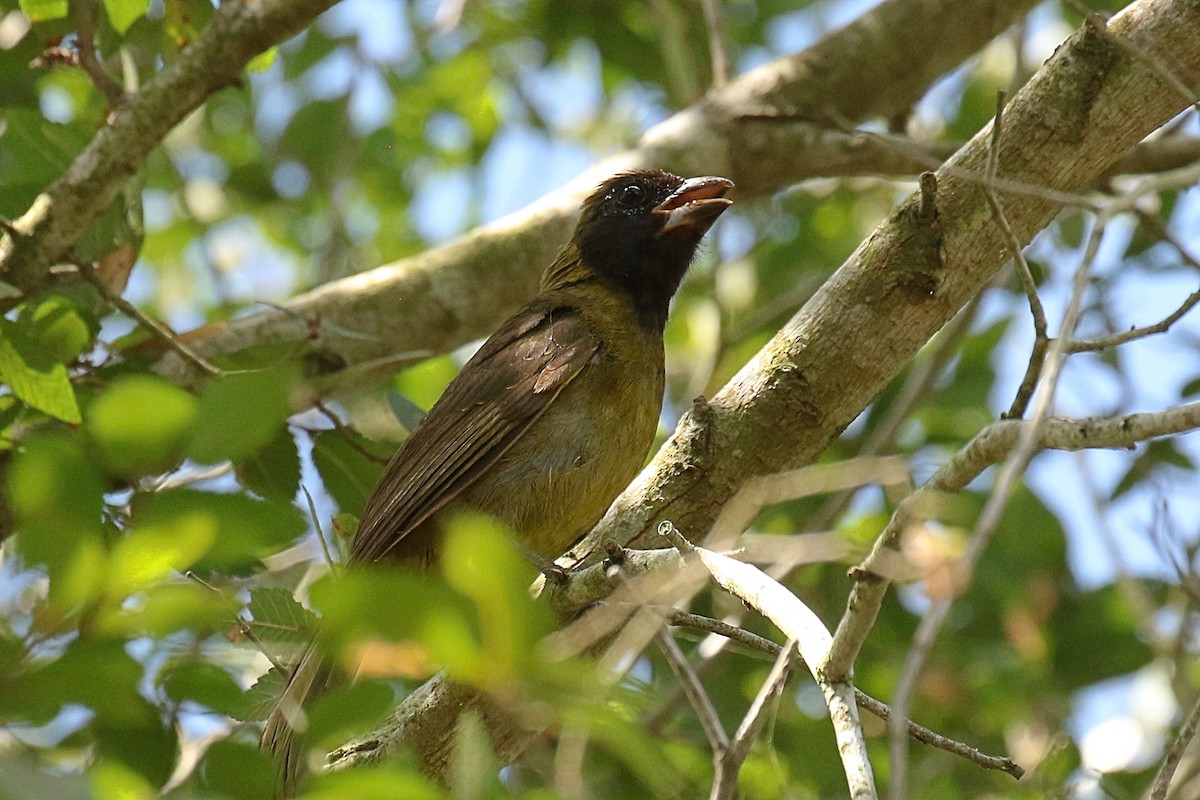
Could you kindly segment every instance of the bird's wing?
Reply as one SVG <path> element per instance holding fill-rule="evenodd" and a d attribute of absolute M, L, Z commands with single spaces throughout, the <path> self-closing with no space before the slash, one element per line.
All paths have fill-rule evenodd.
<path fill-rule="evenodd" d="M 367 503 L 352 545 L 352 561 L 375 561 L 391 551 L 414 528 L 480 478 L 510 448 L 599 350 L 599 345 L 573 307 L 533 306 L 520 311 L 486 341 L 454 380 L 390 462 Z"/>

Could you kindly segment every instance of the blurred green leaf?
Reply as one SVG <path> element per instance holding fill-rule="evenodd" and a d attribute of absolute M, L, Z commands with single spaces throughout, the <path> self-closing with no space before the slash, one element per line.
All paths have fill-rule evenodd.
<path fill-rule="evenodd" d="M 473 601 L 480 621 L 483 649 L 480 665 L 485 670 L 472 677 L 482 685 L 501 684 L 517 678 L 528 664 L 537 642 L 553 628 L 545 605 L 532 602 L 528 588 L 536 573 L 532 566 L 518 553 L 507 531 L 492 518 L 476 515 L 455 516 L 448 528 L 442 554 L 442 569 L 449 585 Z"/>
<path fill-rule="evenodd" d="M 17 548 L 28 565 L 43 564 L 47 566 L 53 586 L 68 579 L 72 566 L 82 559 L 91 559 L 100 548 L 103 489 L 101 478 L 84 451 L 78 436 L 62 433 L 50 433 L 26 437 L 7 472 L 7 491 L 18 532 Z M 90 595 L 91 586 L 83 588 L 82 595 Z"/>
<path fill-rule="evenodd" d="M 307 740 L 314 743 L 323 742 L 337 742 L 351 732 L 362 732 L 378 722 L 393 705 L 395 694 L 389 686 L 377 681 L 362 681 L 337 687 L 324 694 L 307 709 L 308 723 Z"/>
<path fill-rule="evenodd" d="M 1112 491 L 1109 499 L 1115 499 L 1139 485 L 1165 466 L 1172 466 L 1191 472 L 1195 472 L 1195 466 L 1187 455 L 1180 450 L 1177 443 L 1170 439 L 1159 439 L 1148 443 L 1130 464 L 1125 473 Z"/>
<path fill-rule="evenodd" d="M 235 715 L 244 704 L 242 690 L 229 672 L 214 664 L 188 660 L 176 662 L 167 666 L 160 678 L 161 684 L 170 698 L 176 702 L 191 701 L 224 714 Z"/>
<path fill-rule="evenodd" d="M 233 626 L 231 606 L 214 592 L 193 582 L 164 582 L 150 587 L 117 606 L 107 605 L 98 611 L 94 623 L 96 632 L 104 635 L 129 637 L 142 636 L 162 637 L 182 630 L 188 630 L 201 636 L 217 631 L 227 630 Z"/>
<path fill-rule="evenodd" d="M 116 380 L 89 407 L 86 428 L 109 468 L 118 475 L 131 476 L 162 471 L 178 464 L 184 453 L 185 444 L 194 431 L 197 420 L 197 400 L 185 391 L 151 375 L 134 375 Z"/>
<path fill-rule="evenodd" d="M 42 22 L 66 17 L 68 10 L 68 0 L 19 0 L 19 6 L 32 23 Z"/>
<path fill-rule="evenodd" d="M 211 550 L 217 538 L 219 521 L 216 515 L 196 509 L 190 512 L 176 515 L 167 522 L 136 522 L 127 534 L 118 541 L 112 551 L 109 568 L 109 590 L 112 596 L 121 598 L 155 583 L 176 571 L 184 570 L 196 563 Z"/>
<path fill-rule="evenodd" d="M 369 768 L 340 771 L 321 775 L 312 787 L 300 796 L 301 800 L 344 800 L 351 797 L 357 800 L 395 800 L 400 797 L 406 800 L 442 800 L 450 795 L 436 787 L 415 771 L 403 772 L 389 765 L 382 768 Z"/>
<path fill-rule="evenodd" d="M 275 796 L 276 770 L 269 757 L 262 749 L 249 744 L 228 739 L 223 739 L 212 744 L 206 751 L 199 768 L 203 786 L 218 793 L 224 797 L 232 797 L 241 800 L 258 800 Z"/>
<path fill-rule="evenodd" d="M 246 68 L 251 72 L 264 72 L 272 66 L 276 59 L 278 51 L 278 47 L 271 47 L 256 56 L 249 61 Z"/>
<path fill-rule="evenodd" d="M 8 385 L 16 396 L 29 405 L 68 423 L 79 423 L 81 419 L 74 392 L 64 366 L 54 360 L 37 339 L 32 338 L 31 333 L 7 319 L 0 317 L 0 381 Z"/>
<path fill-rule="evenodd" d="M 18 218 L 29 206 L 46 185 L 60 176 L 91 138 L 91 132 L 82 124 L 59 124 L 50 122 L 35 108 L 27 109 L 10 107 L 0 111 L 0 183 L 5 192 L 0 192 L 0 215 L 10 218 Z M 46 7 L 59 7 L 57 0 L 47 0 Z M 61 0 L 61 8 L 64 16 L 67 8 L 66 0 Z"/>
<path fill-rule="evenodd" d="M 224 375 L 208 383 L 200 397 L 192 438 L 187 451 L 190 457 L 201 463 L 214 463 L 225 460 L 237 461 L 261 450 L 275 439 L 291 411 L 287 394 L 292 375 L 288 370 L 263 370 Z"/>
<path fill-rule="evenodd" d="M 257 566 L 261 558 L 276 551 L 303 532 L 305 524 L 297 509 L 291 506 L 256 500 L 244 495 L 210 493 L 183 489 L 136 495 L 132 501 L 130 515 L 135 527 L 168 531 L 185 526 L 189 529 L 211 526 L 217 531 L 216 537 L 207 553 L 191 567 L 199 574 L 217 570 L 227 573 L 243 573 Z"/>
<path fill-rule="evenodd" d="M 88 348 L 99 327 L 89 314 L 85 313 L 74 297 L 63 291 L 54 291 L 37 299 L 36 304 L 31 308 L 22 306 L 20 319 L 30 333 L 31 337 L 37 340 L 52 361 L 64 364 L 72 362 Z"/>
<path fill-rule="evenodd" d="M 144 16 L 149 7 L 149 0 L 104 0 L 104 5 L 110 23 L 118 34 L 124 35 L 134 22 Z"/>

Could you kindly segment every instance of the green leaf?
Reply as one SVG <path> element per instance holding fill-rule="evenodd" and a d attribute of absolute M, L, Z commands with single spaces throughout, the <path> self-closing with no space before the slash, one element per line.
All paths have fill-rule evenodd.
<path fill-rule="evenodd" d="M 105 605 L 97 611 L 94 623 L 94 630 L 100 634 L 130 638 L 138 636 L 151 636 L 160 637 L 186 629 L 201 637 L 232 628 L 232 606 L 223 598 L 211 590 L 191 581 L 159 583 L 139 593 L 135 602 Z"/>
<path fill-rule="evenodd" d="M 255 452 L 241 459 L 237 465 L 236 474 L 244 486 L 262 497 L 285 503 L 295 500 L 301 476 L 301 464 L 296 442 L 292 434 L 286 427 L 281 427 L 271 441 Z"/>
<path fill-rule="evenodd" d="M 395 447 L 375 444 L 353 431 L 324 431 L 314 436 L 312 455 L 314 464 L 321 476 L 326 488 L 338 503 L 339 509 L 343 512 L 359 515 L 383 470 L 383 465 L 366 457 L 355 445 L 385 457 L 390 456 Z"/>
<path fill-rule="evenodd" d="M 393 767 L 386 767 L 382 769 L 356 769 L 323 774 L 314 782 L 314 786 L 302 795 L 302 800 L 343 800 L 348 797 L 357 800 L 394 800 L 399 797 L 408 800 L 441 800 L 447 796 L 445 792 L 433 786 L 424 777 L 414 772 L 405 772 Z"/>
<path fill-rule="evenodd" d="M 203 785 L 217 792 L 218 796 L 237 798 L 241 800 L 259 800 L 275 796 L 276 768 L 261 748 L 229 739 L 223 739 L 211 745 L 206 751 L 199 769 Z"/>
<path fill-rule="evenodd" d="M 88 409 L 87 429 L 111 470 L 118 475 L 133 476 L 165 470 L 178 464 L 184 453 L 184 446 L 194 431 L 197 417 L 197 400 L 185 391 L 156 377 L 148 375 L 137 375 L 116 380 Z"/>
<path fill-rule="evenodd" d="M 131 504 L 131 519 L 137 528 L 153 527 L 162 530 L 180 529 L 184 526 L 212 525 L 217 532 L 210 549 L 191 569 L 199 573 L 214 571 L 240 574 L 257 567 L 261 558 L 274 552 L 300 535 L 305 530 L 305 522 L 298 509 L 288 505 L 256 500 L 245 495 L 210 493 L 186 489 L 135 495 Z"/>
<path fill-rule="evenodd" d="M 64 125 L 47 121 L 38 109 L 4 108 L 0 128 L 0 184 L 6 188 L 0 195 L 0 214 L 12 218 L 20 217 L 47 184 L 62 175 L 75 157 L 89 141 L 94 131 L 81 122 Z"/>
<path fill-rule="evenodd" d="M 255 634 L 266 643 L 294 643 L 305 642 L 312 634 L 315 624 L 315 616 L 296 601 L 291 591 L 276 587 L 265 587 L 256 589 L 252 592 L 248 610 L 252 617 L 251 626 Z"/>
<path fill-rule="evenodd" d="M 287 392 L 291 375 L 285 370 L 264 370 L 225 375 L 210 383 L 200 397 L 193 437 L 188 447 L 188 455 L 200 463 L 214 463 L 226 460 L 237 461 L 263 448 L 273 440 L 291 412 Z"/>
<path fill-rule="evenodd" d="M 180 661 L 167 667 L 161 677 L 161 684 L 169 696 L 177 702 L 192 701 L 218 712 L 232 715 L 244 705 L 242 689 L 228 672 L 215 664 L 196 661 Z"/>
<path fill-rule="evenodd" d="M 20 319 L 32 337 L 39 342 L 52 361 L 64 364 L 72 362 L 89 347 L 98 327 L 93 320 L 86 316 L 74 299 L 66 293 L 57 291 L 40 298 L 32 308 L 22 307 Z"/>
<path fill-rule="evenodd" d="M 209 552 L 217 538 L 219 519 L 205 510 L 195 509 L 188 513 L 180 514 L 167 521 L 136 523 L 126 536 L 118 540 L 111 554 L 108 581 L 110 596 L 121 598 L 152 585 L 176 571 L 187 569 Z"/>
<path fill-rule="evenodd" d="M 8 319 L 0 318 L 0 382 L 6 383 L 17 397 L 30 406 L 69 423 L 79 423 L 81 419 L 74 392 L 63 364 L 54 361 L 37 340 Z"/>
<path fill-rule="evenodd" d="M 124 35 L 131 26 L 148 11 L 149 0 L 104 0 L 104 5 L 111 25 L 119 34 Z"/>
<path fill-rule="evenodd" d="M 278 48 L 274 46 L 259 54 L 250 60 L 247 65 L 247 69 L 251 72 L 264 72 L 272 66 L 276 59 L 278 52 Z"/>
<path fill-rule="evenodd" d="M 35 23 L 65 18 L 68 13 L 68 0 L 19 0 L 19 7 L 31 21 Z"/>
<path fill-rule="evenodd" d="M 287 681 L 276 669 L 272 668 L 258 679 L 243 696 L 243 705 L 233 717 L 242 721 L 255 721 L 262 720 L 267 717 L 285 688 Z"/>
<path fill-rule="evenodd" d="M 1137 486 L 1165 466 L 1174 466 L 1189 471 L 1194 470 L 1194 466 L 1188 456 L 1181 451 L 1173 440 L 1162 439 L 1150 442 L 1132 462 L 1124 475 L 1113 490 L 1111 499 L 1116 499 Z"/>
<path fill-rule="evenodd" d="M 53 588 L 58 589 L 58 582 L 71 574 L 74 565 L 101 546 L 101 521 L 104 487 L 100 476 L 83 449 L 80 436 L 61 432 L 29 436 L 15 455 L 7 475 L 7 491 L 19 535 L 16 540 L 18 549 L 27 564 L 47 564 Z"/>
<path fill-rule="evenodd" d="M 404 395 L 396 391 L 387 391 L 386 396 L 390 409 L 397 420 L 406 431 L 411 432 L 424 417 L 427 413 L 415 403 L 410 400 Z"/>
<path fill-rule="evenodd" d="M 364 729 L 376 722 L 392 705 L 395 695 L 390 686 L 378 681 L 364 681 L 336 688 L 323 695 L 307 710 L 309 740 L 314 742 L 335 740 L 341 734 Z"/>

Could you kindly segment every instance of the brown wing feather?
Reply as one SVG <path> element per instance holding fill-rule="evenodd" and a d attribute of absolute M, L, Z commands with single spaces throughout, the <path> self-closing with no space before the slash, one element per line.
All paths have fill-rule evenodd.
<path fill-rule="evenodd" d="M 598 351 L 598 344 L 574 308 L 541 304 L 524 308 L 486 341 L 455 379 L 391 461 L 366 506 L 352 548 L 351 561 L 374 561 L 386 555 L 410 532 L 479 478 L 529 427 Z"/>

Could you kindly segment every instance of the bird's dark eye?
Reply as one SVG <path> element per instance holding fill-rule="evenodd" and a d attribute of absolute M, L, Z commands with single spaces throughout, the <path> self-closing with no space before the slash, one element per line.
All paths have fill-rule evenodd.
<path fill-rule="evenodd" d="M 616 197 L 618 204 L 627 208 L 637 208 L 643 204 L 648 194 L 644 186 L 637 183 L 631 183 L 622 187 L 617 190 Z"/>

